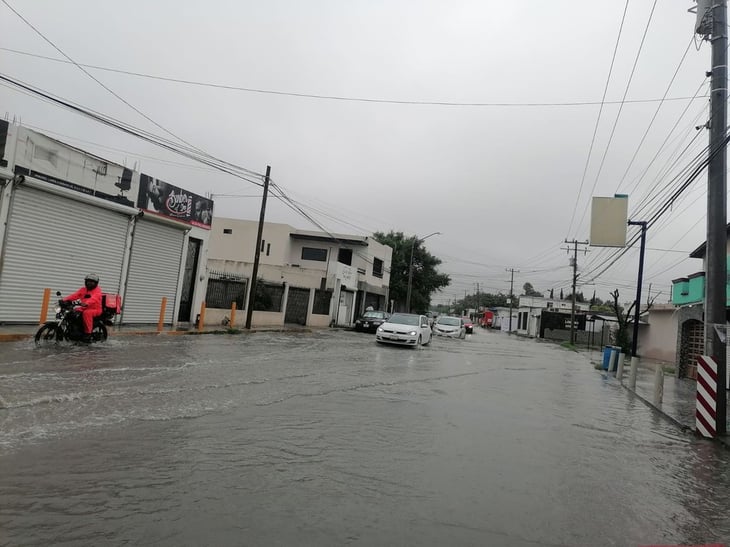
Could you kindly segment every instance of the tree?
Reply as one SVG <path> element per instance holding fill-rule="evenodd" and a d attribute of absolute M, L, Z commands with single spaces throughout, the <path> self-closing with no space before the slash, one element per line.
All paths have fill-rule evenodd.
<path fill-rule="evenodd" d="M 411 308 L 419 313 L 429 310 L 432 293 L 449 285 L 451 280 L 448 275 L 437 272 L 436 267 L 443 262 L 428 252 L 423 245 L 423 241 L 419 240 L 416 236 L 407 237 L 401 232 L 391 231 L 387 233 L 377 232 L 372 236 L 379 243 L 390 246 L 393 250 L 392 254 L 390 276 L 390 298 L 397 302 L 396 308 L 400 310 L 406 310 L 407 293 L 411 250 L 413 251 L 413 268 L 411 290 Z"/>
<path fill-rule="evenodd" d="M 565 299 L 563 297 L 563 290 L 561 287 L 560 292 L 560 300 L 561 300 Z"/>
<path fill-rule="evenodd" d="M 525 295 L 528 296 L 541 297 L 544 295 L 534 289 L 532 284 L 528 282 L 526 282 L 523 286 L 523 290 Z"/>
<path fill-rule="evenodd" d="M 611 306 L 617 318 L 618 326 L 614 334 L 614 343 L 622 348 L 622 353 L 629 353 L 631 348 L 631 336 L 629 333 L 629 324 L 628 320 L 634 307 L 635 303 L 634 301 L 624 313 L 623 307 L 619 303 L 619 292 L 617 288 L 610 294 L 613 299 Z"/>

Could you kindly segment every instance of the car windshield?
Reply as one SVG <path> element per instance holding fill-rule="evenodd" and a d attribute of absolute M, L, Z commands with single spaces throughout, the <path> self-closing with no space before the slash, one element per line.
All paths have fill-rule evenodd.
<path fill-rule="evenodd" d="M 410 314 L 393 314 L 389 320 L 390 323 L 418 326 L 419 324 L 419 316 Z"/>
<path fill-rule="evenodd" d="M 363 318 L 374 319 L 380 319 L 384 317 L 384 312 L 378 311 L 368 311 L 363 314 Z"/>
<path fill-rule="evenodd" d="M 458 318 L 452 317 L 441 317 L 436 321 L 441 325 L 456 326 L 460 326 L 461 322 L 462 321 Z"/>

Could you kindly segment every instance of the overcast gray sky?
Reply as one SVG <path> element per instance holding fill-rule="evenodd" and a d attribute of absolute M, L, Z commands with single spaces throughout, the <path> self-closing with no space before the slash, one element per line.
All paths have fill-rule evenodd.
<path fill-rule="evenodd" d="M 707 144 L 707 131 L 694 129 L 707 120 L 708 42 L 693 41 L 694 15 L 687 12 L 692 1 L 629 0 L 610 81 L 608 77 L 626 3 L 527 0 L 522 2 L 488 1 L 369 0 L 165 1 L 4 0 L 0 5 L 0 73 L 162 136 L 168 136 L 73 65 L 18 53 L 63 59 L 60 53 L 8 8 L 8 4 L 76 63 L 160 77 L 284 93 L 276 94 L 186 84 L 89 68 L 88 72 L 164 128 L 209 153 L 262 174 L 271 164 L 273 180 L 329 231 L 366 235 L 391 229 L 421 236 L 440 231 L 424 243 L 430 252 L 443 260 L 442 270 L 452 276 L 453 285 L 433 297 L 436 304 L 476 291 L 509 292 L 509 268 L 516 268 L 515 287 L 529 280 L 537 290 L 569 290 L 571 275 L 564 239 L 589 239 L 590 197 L 629 193 L 629 215 L 640 221 L 668 197 L 671 182 Z M 214 196 L 216 216 L 258 219 L 261 188 L 215 171 L 5 86 L 0 88 L 5 114 L 32 128 L 126 165 L 138 164 L 147 173 L 198 193 L 235 194 L 243 197 Z M 706 180 L 704 173 L 649 232 L 644 291 L 661 292 L 656 302 L 668 302 L 671 279 L 701 270 L 701 262 L 686 255 L 705 240 Z M 583 293 L 604 298 L 616 287 L 627 302 L 634 296 L 639 250 L 633 250 L 596 278 L 613 251 L 593 248 L 578 257 Z M 306 229 L 318 229 L 277 200 L 270 200 L 266 219 Z M 384 100 L 380 102 L 311 98 L 289 94 Z M 593 149 L 588 156 L 607 81 L 607 92 Z"/>

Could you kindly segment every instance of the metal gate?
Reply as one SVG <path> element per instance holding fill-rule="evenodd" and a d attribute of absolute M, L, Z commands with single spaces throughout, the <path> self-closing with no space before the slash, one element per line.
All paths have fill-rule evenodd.
<path fill-rule="evenodd" d="M 115 211 L 25 186 L 19 186 L 14 190 L 10 203 L 10 211 L 4 245 L 0 254 L 0 321 L 24 323 L 38 321 L 44 288 L 61 291 L 65 295 L 78 289 L 87 273 L 94 272 L 100 276 L 100 286 L 104 292 L 119 293 L 122 266 L 130 217 Z"/>
<path fill-rule="evenodd" d="M 192 303 L 195 286 L 196 276 L 198 265 L 199 252 L 201 244 L 201 240 L 189 238 L 184 272 L 183 276 L 180 306 L 178 314 L 178 321 L 186 322 L 191 321 Z"/>
<path fill-rule="evenodd" d="M 301 288 L 289 287 L 285 315 L 285 323 L 306 325 L 307 315 L 309 303 L 310 290 Z"/>
<path fill-rule="evenodd" d="M 131 257 L 123 306 L 122 322 L 127 323 L 154 323 L 158 321 L 162 297 L 166 297 L 165 323 L 173 322 L 173 313 L 177 292 L 184 235 L 184 230 L 156 222 L 142 219 L 138 220 L 134 230 Z"/>
<path fill-rule="evenodd" d="M 697 364 L 697 358 L 704 353 L 704 322 L 693 319 L 685 322 L 682 326 L 681 335 L 680 358 L 680 376 L 687 376 L 691 378 L 696 378 Z"/>

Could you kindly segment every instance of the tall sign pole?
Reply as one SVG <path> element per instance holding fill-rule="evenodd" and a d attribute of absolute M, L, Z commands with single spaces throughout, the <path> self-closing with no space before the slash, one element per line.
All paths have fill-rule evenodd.
<path fill-rule="evenodd" d="M 641 298 L 643 279 L 643 272 L 646 240 L 647 221 L 628 221 L 628 225 L 641 226 L 640 252 L 638 272 L 638 276 L 634 314 L 634 319 L 632 340 L 631 353 L 632 358 L 638 357 L 637 351 L 638 345 Z"/>
<path fill-rule="evenodd" d="M 718 384 L 717 388 L 716 433 L 723 436 L 726 432 L 727 395 L 725 388 L 727 369 L 724 335 L 726 322 L 727 250 L 727 152 L 725 146 L 727 130 L 727 50 L 728 46 L 727 11 L 727 0 L 713 0 L 706 16 L 711 16 L 711 34 L 710 39 L 712 46 L 710 142 L 710 154 L 714 154 L 708 166 L 706 276 L 705 315 L 705 354 L 716 360 Z"/>
<path fill-rule="evenodd" d="M 252 315 L 257 287 L 257 279 L 260 257 L 261 245 L 265 215 L 269 184 L 271 167 L 267 166 L 264 182 L 262 202 L 259 221 L 253 268 L 250 288 L 245 326 L 246 330 L 251 328 Z"/>

